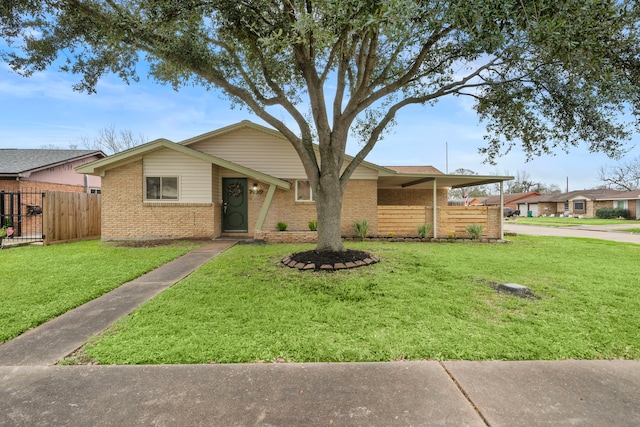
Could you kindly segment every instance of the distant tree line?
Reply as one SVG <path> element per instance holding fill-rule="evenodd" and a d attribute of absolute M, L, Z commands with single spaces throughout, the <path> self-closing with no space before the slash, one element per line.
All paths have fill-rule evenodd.
<path fill-rule="evenodd" d="M 505 193 L 516 193 L 537 192 L 541 194 L 551 194 L 560 193 L 561 189 L 558 185 L 539 182 L 534 181 L 527 171 L 518 170 L 514 175 L 514 179 L 510 181 L 505 181 L 503 185 L 503 189 Z M 488 184 L 485 185 L 457 188 L 449 190 L 449 199 L 461 199 L 467 197 L 486 197 L 500 192 L 500 184 Z M 453 174 L 470 175 L 478 175 L 478 173 L 468 169 L 462 168 L 454 170 Z M 497 173 L 495 174 L 511 175 L 507 170 L 503 173 Z"/>
<path fill-rule="evenodd" d="M 77 143 L 70 143 L 68 149 L 79 149 L 79 147 L 91 150 L 100 150 L 109 155 L 117 153 L 137 146 L 147 142 L 146 137 L 141 134 L 136 135 L 132 130 L 117 130 L 115 126 L 112 124 L 100 129 L 97 136 L 92 139 L 88 136 L 81 137 Z M 62 149 L 54 144 L 45 144 L 40 147 L 43 149 Z"/>

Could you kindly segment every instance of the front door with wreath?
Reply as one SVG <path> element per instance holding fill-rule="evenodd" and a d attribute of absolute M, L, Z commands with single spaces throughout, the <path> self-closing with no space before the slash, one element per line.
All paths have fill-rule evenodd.
<path fill-rule="evenodd" d="M 247 185 L 247 178 L 223 178 L 222 182 L 223 196 L 223 219 L 222 226 L 223 232 L 248 232 Z"/>

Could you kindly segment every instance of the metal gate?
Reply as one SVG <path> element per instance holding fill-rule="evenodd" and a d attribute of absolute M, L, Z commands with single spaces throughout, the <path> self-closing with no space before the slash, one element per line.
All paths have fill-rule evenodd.
<path fill-rule="evenodd" d="M 28 192 L 30 191 L 8 192 L 0 191 L 0 227 L 5 227 L 7 235 L 4 237 L 3 246 L 14 242 L 18 243 L 43 241 L 44 237 L 43 232 L 43 209 L 42 211 L 44 192 Z"/>

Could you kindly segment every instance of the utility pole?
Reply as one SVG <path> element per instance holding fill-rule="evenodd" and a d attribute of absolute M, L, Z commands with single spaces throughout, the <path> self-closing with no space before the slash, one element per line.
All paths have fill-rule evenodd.
<path fill-rule="evenodd" d="M 446 168 L 445 173 L 448 174 L 448 142 L 445 142 L 446 148 Z"/>

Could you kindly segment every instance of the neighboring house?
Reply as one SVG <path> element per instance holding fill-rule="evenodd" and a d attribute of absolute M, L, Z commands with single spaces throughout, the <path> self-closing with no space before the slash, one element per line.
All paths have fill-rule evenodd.
<path fill-rule="evenodd" d="M 71 193 L 100 193 L 101 183 L 100 176 L 79 175 L 75 172 L 75 168 L 106 157 L 102 151 L 90 150 L 35 149 L 0 149 L 0 226 L 8 226 L 12 239 L 33 239 L 38 240 L 43 238 L 43 192 L 48 191 Z M 74 216 L 68 215 L 67 220 L 73 220 Z"/>
<path fill-rule="evenodd" d="M 640 190 L 633 191 L 623 191 L 609 198 L 606 202 L 611 202 L 611 206 L 603 206 L 608 207 L 625 209 L 629 209 L 629 219 L 640 219 Z M 598 201 L 602 202 L 605 200 L 600 200 Z"/>
<path fill-rule="evenodd" d="M 248 121 L 239 123 L 176 143 L 162 138 L 77 168 L 77 172 L 102 177 L 102 238 L 106 240 L 131 239 L 243 236 L 270 241 L 313 241 L 316 234 L 309 231 L 308 223 L 316 218 L 314 195 L 298 155 L 288 140 L 277 131 Z M 407 166 L 384 167 L 364 161 L 354 172 L 345 190 L 342 212 L 342 235 L 352 235 L 353 221 L 365 219 L 370 223 L 370 235 L 417 234 L 416 224 L 432 223 L 432 235 L 457 235 L 464 232 L 464 214 L 471 221 L 486 224 L 487 237 L 502 238 L 502 221 L 497 208 L 492 210 L 485 207 L 447 207 L 448 189 L 509 180 L 513 177 L 462 175 L 447 175 L 429 166 Z M 276 228 L 278 222 L 288 223 L 287 233 L 277 233 Z M 451 215 L 451 209 L 463 210 L 461 214 Z M 347 163 L 353 158 L 345 156 Z"/>
<path fill-rule="evenodd" d="M 526 215 L 527 211 L 519 208 L 519 204 L 528 199 L 535 197 L 540 196 L 540 193 L 533 191 L 532 192 L 518 193 L 507 193 L 503 195 L 503 207 L 507 207 L 513 210 L 520 210 L 522 216 Z M 489 206 L 500 206 L 500 195 L 494 195 L 487 197 L 484 201 L 484 205 Z"/>
<path fill-rule="evenodd" d="M 628 209 L 630 214 L 630 219 L 640 219 L 640 191 L 633 191 L 631 192 L 606 189 L 592 189 L 590 190 L 580 190 L 557 194 L 547 195 L 543 195 L 528 199 L 521 204 L 521 211 L 527 210 L 532 212 L 532 216 L 568 215 L 577 216 L 582 216 L 586 218 L 595 218 L 597 210 L 601 208 L 615 208 Z"/>
<path fill-rule="evenodd" d="M 34 149 L 0 149 L 0 191 L 9 192 L 27 191 L 31 192 L 52 191 L 77 192 L 98 192 L 101 186 L 100 177 L 85 175 L 79 175 L 75 172 L 75 168 L 102 158 L 106 157 L 102 151 L 90 150 Z"/>

